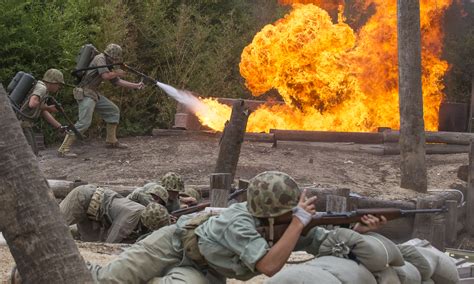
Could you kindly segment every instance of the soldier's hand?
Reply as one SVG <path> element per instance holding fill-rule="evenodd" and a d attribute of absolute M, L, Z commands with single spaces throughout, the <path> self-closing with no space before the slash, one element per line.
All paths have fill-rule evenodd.
<path fill-rule="evenodd" d="M 47 111 L 50 112 L 55 113 L 53 112 L 58 112 L 58 111 L 55 105 L 50 105 L 48 106 L 47 107 Z"/>
<path fill-rule="evenodd" d="M 69 129 L 68 126 L 64 125 L 62 125 L 57 128 L 58 132 L 62 134 L 66 133 Z"/>
<path fill-rule="evenodd" d="M 362 216 L 361 221 L 356 224 L 353 229 L 355 231 L 362 234 L 365 233 L 379 229 L 381 226 L 386 224 L 387 223 L 387 219 L 383 216 L 379 218 L 376 217 L 372 215 L 369 214 L 367 215 Z"/>
<path fill-rule="evenodd" d="M 140 90 L 144 88 L 145 86 L 146 85 L 142 82 L 137 83 L 135 85 L 135 89 Z"/>
<path fill-rule="evenodd" d="M 310 198 L 306 198 L 306 188 L 301 195 L 300 198 L 298 205 L 293 210 L 293 216 L 297 217 L 301 223 L 305 226 L 310 223 L 314 214 L 316 214 L 316 211 L 314 202 L 317 198 L 318 197 L 314 196 Z"/>

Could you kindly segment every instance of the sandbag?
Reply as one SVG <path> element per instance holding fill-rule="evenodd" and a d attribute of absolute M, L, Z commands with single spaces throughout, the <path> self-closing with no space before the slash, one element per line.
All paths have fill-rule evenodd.
<path fill-rule="evenodd" d="M 400 280 L 397 274 L 394 269 L 395 268 L 389 267 L 379 272 L 375 272 L 374 275 L 377 284 L 401 284 Z"/>
<path fill-rule="evenodd" d="M 422 281 L 421 284 L 435 284 L 435 282 L 431 279 L 427 279 L 429 280 Z"/>
<path fill-rule="evenodd" d="M 394 267 L 394 269 L 397 274 L 401 284 L 417 284 L 421 283 L 422 280 L 421 275 L 417 268 L 412 264 L 409 262 L 405 260 L 405 265 L 403 266 L 398 267 Z"/>
<path fill-rule="evenodd" d="M 412 245 L 400 244 L 398 247 L 402 254 L 405 261 L 410 263 L 414 265 L 419 272 L 423 281 L 430 280 L 434 272 L 436 266 L 436 262 L 431 258 L 431 262 L 419 251 L 418 251 L 416 247 Z"/>
<path fill-rule="evenodd" d="M 342 284 L 337 278 L 330 273 L 320 268 L 304 264 L 300 265 L 296 265 L 288 267 L 283 269 L 272 277 L 263 283 L 270 284 L 308 284 L 313 283 L 336 284 Z"/>
<path fill-rule="evenodd" d="M 321 245 L 319 252 L 319 256 L 327 256 L 329 255 L 346 258 L 355 258 L 355 260 L 363 264 L 369 271 L 374 272 L 385 270 L 389 266 L 401 266 L 405 264 L 401 253 L 396 245 L 388 239 L 378 234 L 374 233 L 360 234 L 352 230 L 344 228 L 338 228 L 331 231 Z"/>
<path fill-rule="evenodd" d="M 324 257 L 319 257 L 311 261 L 307 262 L 307 265 L 313 267 L 322 269 L 330 273 L 336 277 L 341 283 L 346 284 L 375 284 L 377 283 L 374 277 L 370 271 L 365 267 L 361 264 L 359 264 L 352 260 L 331 256 L 322 256 Z M 312 283 L 318 283 L 317 281 Z"/>
<path fill-rule="evenodd" d="M 431 264 L 431 261 L 435 262 L 434 272 L 431 278 L 436 284 L 455 284 L 459 282 L 459 275 L 456 266 L 452 260 L 447 255 L 433 247 L 416 247 L 419 252 L 428 259 Z"/>

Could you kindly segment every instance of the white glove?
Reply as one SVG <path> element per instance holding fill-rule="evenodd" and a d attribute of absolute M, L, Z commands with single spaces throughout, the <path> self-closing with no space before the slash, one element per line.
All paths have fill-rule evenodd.
<path fill-rule="evenodd" d="M 311 214 L 302 208 L 298 206 L 293 208 L 293 216 L 297 217 L 304 226 L 308 225 L 312 219 L 313 218 L 312 214 Z"/>

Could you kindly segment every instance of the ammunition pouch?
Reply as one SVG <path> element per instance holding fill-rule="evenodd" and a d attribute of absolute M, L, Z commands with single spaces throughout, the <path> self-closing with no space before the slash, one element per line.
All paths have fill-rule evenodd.
<path fill-rule="evenodd" d="M 198 245 L 198 237 L 195 233 L 195 229 L 200 225 L 207 221 L 212 215 L 210 214 L 199 214 L 188 221 L 184 227 L 185 231 L 182 235 L 181 238 L 182 243 L 186 256 L 193 261 L 200 267 L 207 267 L 207 262 L 203 255 L 200 253 Z"/>
<path fill-rule="evenodd" d="M 87 216 L 92 220 L 96 221 L 100 221 L 100 210 L 102 202 L 104 198 L 105 190 L 104 188 L 98 187 L 92 196 L 87 211 Z"/>
<path fill-rule="evenodd" d="M 82 88 L 77 88 L 77 87 L 73 89 L 73 93 L 74 99 L 77 99 L 75 100 L 80 101 L 84 99 L 84 89 Z"/>

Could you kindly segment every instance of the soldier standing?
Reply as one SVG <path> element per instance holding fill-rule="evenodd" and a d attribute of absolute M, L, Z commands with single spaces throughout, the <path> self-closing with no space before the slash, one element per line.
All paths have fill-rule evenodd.
<path fill-rule="evenodd" d="M 157 229 L 170 224 L 170 218 L 168 212 L 164 206 L 156 202 L 150 202 L 145 206 L 130 199 L 126 198 L 111 190 L 98 187 L 94 185 L 83 185 L 72 190 L 60 204 L 60 210 L 68 225 L 76 224 L 82 241 L 102 241 L 110 243 L 115 243 L 129 240 Z M 157 196 L 161 195 L 158 190 L 151 193 Z"/>
<path fill-rule="evenodd" d="M 114 103 L 100 93 L 98 89 L 103 80 L 110 81 L 112 84 L 130 89 L 141 89 L 145 86 L 142 82 L 134 83 L 121 79 L 126 74 L 123 70 L 104 67 L 99 68 L 90 70 L 85 73 L 79 84 L 73 91 L 74 97 L 78 103 L 79 109 L 79 119 L 74 126 L 82 133 L 83 133 L 90 127 L 94 111 L 97 111 L 102 118 L 106 123 L 106 148 L 127 148 L 126 144 L 119 143 L 116 137 L 116 132 L 120 116 L 120 110 Z M 107 65 L 122 62 L 122 49 L 119 45 L 111 43 L 106 48 L 104 52 L 96 55 L 89 65 L 89 67 L 94 67 Z M 68 133 L 58 151 L 59 157 L 68 157 L 73 158 L 78 156 L 71 152 L 70 148 L 76 138 L 74 134 Z"/>
<path fill-rule="evenodd" d="M 24 134 L 35 155 L 38 155 L 38 151 L 33 129 L 34 122 L 41 116 L 50 124 L 61 132 L 65 131 L 66 127 L 62 126 L 51 114 L 51 112 L 56 112 L 57 110 L 54 105 L 47 105 L 47 101 L 50 93 L 57 93 L 65 82 L 62 72 L 57 69 L 50 69 L 45 72 L 42 80 L 38 80 L 27 99 L 20 108 L 21 113 L 19 117 Z"/>
<path fill-rule="evenodd" d="M 319 246 L 327 234 L 326 230 L 315 226 L 304 238 L 300 236 L 304 228 L 311 220 L 316 212 L 314 205 L 315 197 L 306 199 L 305 192 L 301 194 L 296 182 L 286 174 L 272 171 L 262 173 L 251 179 L 248 189 L 248 202 L 234 204 L 219 215 L 212 217 L 208 214 L 186 215 L 181 217 L 176 224 L 161 228 L 122 253 L 119 258 L 102 267 L 95 265 L 89 265 L 94 280 L 98 283 L 174 283 L 173 281 L 184 283 L 225 283 L 225 278 L 236 278 L 244 281 L 262 273 L 270 277 L 278 272 L 286 262 L 293 250 L 300 250 L 312 246 Z M 267 221 L 273 231 L 272 224 L 280 219 L 292 216 L 291 222 L 281 238 L 274 245 L 258 233 L 257 228 Z M 357 224 L 355 230 L 365 232 L 378 228 L 381 223 L 376 217 L 365 217 L 365 225 Z"/>

